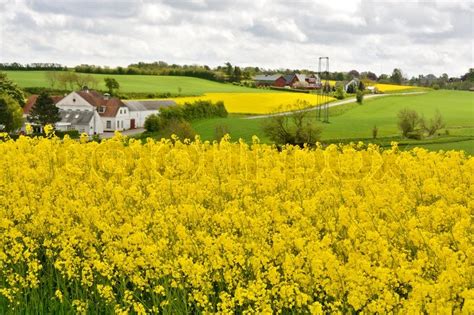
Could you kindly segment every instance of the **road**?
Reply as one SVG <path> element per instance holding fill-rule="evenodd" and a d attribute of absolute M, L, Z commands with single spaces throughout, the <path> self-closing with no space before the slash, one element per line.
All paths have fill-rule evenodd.
<path fill-rule="evenodd" d="M 316 110 L 321 106 L 314 106 L 316 107 L 312 107 L 305 109 L 297 111 L 282 112 L 273 114 L 261 115 L 251 116 L 243 118 L 244 119 L 257 119 L 289 115 L 296 112 L 307 112 Z M 365 94 L 364 99 L 369 99 L 373 98 L 386 96 L 403 95 L 410 95 L 423 94 L 427 92 L 406 92 L 405 93 L 401 93 L 379 94 L 372 94 L 366 95 Z M 353 97 L 355 98 L 351 98 L 339 101 L 332 102 L 328 104 L 328 107 L 334 107 L 355 102 L 357 98 Z"/>
<path fill-rule="evenodd" d="M 133 129 L 121 131 L 121 134 L 125 136 L 129 136 L 139 134 L 144 132 L 146 130 L 143 128 L 136 128 L 138 129 Z M 114 136 L 114 132 L 105 132 L 99 136 L 103 139 L 111 138 Z"/>

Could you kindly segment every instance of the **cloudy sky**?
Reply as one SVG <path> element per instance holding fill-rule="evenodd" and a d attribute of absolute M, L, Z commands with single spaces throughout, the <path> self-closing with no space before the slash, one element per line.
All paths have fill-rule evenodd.
<path fill-rule="evenodd" d="M 407 76 L 432 73 L 439 75 L 445 72 L 451 76 L 464 74 L 474 63 L 473 41 L 474 35 L 474 0 L 413 1 L 367 0 L 340 1 L 336 0 L 81 0 L 0 0 L 0 62 L 55 62 L 72 66 L 82 63 L 115 66 L 138 62 L 163 60 L 169 63 L 220 65 L 227 61 L 240 66 L 260 66 L 266 68 L 305 68 L 317 70 L 317 57 L 330 56 L 330 70 L 345 71 L 353 69 L 388 73 L 399 66 Z"/>

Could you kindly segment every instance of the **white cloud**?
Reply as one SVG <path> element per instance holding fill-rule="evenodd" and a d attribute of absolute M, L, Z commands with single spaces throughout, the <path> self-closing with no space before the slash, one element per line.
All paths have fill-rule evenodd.
<path fill-rule="evenodd" d="M 127 65 L 134 62 L 162 60 L 172 63 L 192 63 L 216 66 L 228 61 L 234 64 L 258 66 L 266 68 L 316 68 L 317 56 L 331 56 L 331 70 L 346 71 L 354 69 L 388 73 L 397 66 L 410 76 L 425 73 L 460 75 L 473 66 L 474 4 L 470 1 L 415 1 L 339 0 L 325 1 L 298 0 L 294 1 L 272 0 L 239 1 L 221 0 L 160 0 L 63 0 L 59 1 L 39 0 L 0 0 L 0 62 L 57 62 L 69 65 L 84 63 L 103 65 Z"/>

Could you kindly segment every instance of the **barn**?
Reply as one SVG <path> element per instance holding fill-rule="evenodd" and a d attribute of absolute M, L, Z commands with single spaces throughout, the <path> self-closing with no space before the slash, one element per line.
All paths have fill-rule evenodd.
<path fill-rule="evenodd" d="M 139 128 L 143 128 L 145 121 L 147 117 L 153 114 L 159 114 L 160 108 L 177 105 L 174 101 L 170 100 L 145 100 L 137 101 L 124 101 L 125 105 L 129 109 L 130 119 L 130 129 Z"/>

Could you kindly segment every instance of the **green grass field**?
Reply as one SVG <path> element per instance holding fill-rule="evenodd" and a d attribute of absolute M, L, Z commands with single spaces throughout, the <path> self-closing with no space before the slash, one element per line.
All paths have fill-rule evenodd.
<path fill-rule="evenodd" d="M 450 136 L 444 136 L 438 139 L 425 139 L 421 141 L 404 141 L 406 148 L 420 146 L 435 150 L 443 149 L 445 150 L 462 149 L 469 153 L 474 154 L 474 112 L 474 93 L 461 91 L 432 91 L 425 94 L 404 96 L 386 96 L 365 101 L 363 105 L 353 104 L 344 105 L 330 109 L 330 124 L 322 124 L 322 141 L 336 141 L 340 139 L 365 139 L 369 142 L 372 135 L 372 128 L 376 125 L 378 129 L 378 137 L 383 138 L 397 139 L 400 133 L 397 127 L 397 112 L 404 108 L 414 109 L 427 118 L 432 117 L 436 110 L 440 111 L 446 123 L 446 127 L 441 132 L 448 130 Z M 264 142 L 268 141 L 261 130 L 263 119 L 242 119 L 246 116 L 238 116 L 232 115 L 226 118 L 211 119 L 193 122 L 192 124 L 196 131 L 204 140 L 213 140 L 215 136 L 215 129 L 217 125 L 226 125 L 233 139 L 242 138 L 249 142 L 252 135 L 257 134 Z M 316 116 L 316 111 L 311 114 Z"/>
<path fill-rule="evenodd" d="M 180 87 L 182 95 L 201 95 L 204 93 L 219 93 L 234 92 L 247 93 L 273 92 L 278 93 L 278 91 L 242 87 L 229 84 L 220 83 L 198 78 L 178 76 L 163 76 L 141 75 L 119 75 L 97 74 L 91 74 L 100 81 L 98 88 L 106 90 L 104 83 L 104 78 L 109 77 L 115 78 L 120 83 L 120 92 L 151 93 L 168 93 L 178 94 Z M 16 83 L 21 87 L 50 87 L 45 75 L 46 71 L 5 71 L 10 79 Z"/>

